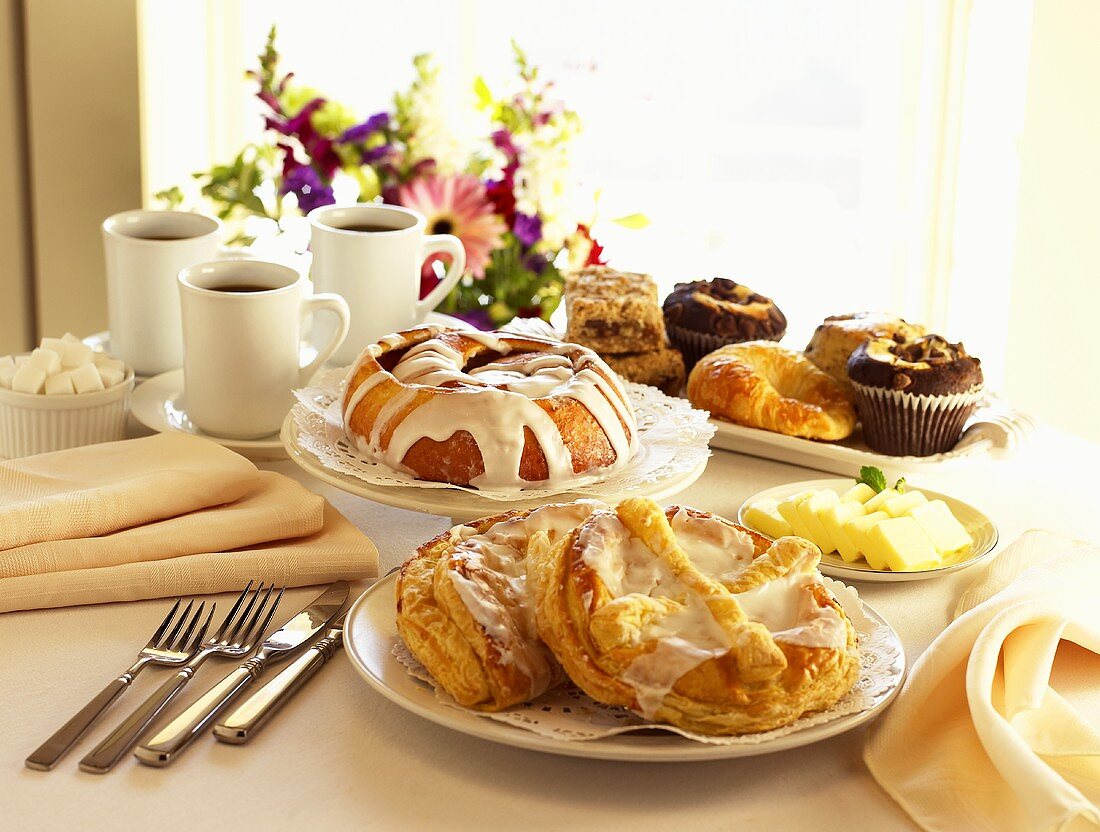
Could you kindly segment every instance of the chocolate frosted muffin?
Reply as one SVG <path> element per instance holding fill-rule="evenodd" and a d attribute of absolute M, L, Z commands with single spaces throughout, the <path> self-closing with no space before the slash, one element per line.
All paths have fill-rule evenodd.
<path fill-rule="evenodd" d="M 786 331 L 787 319 L 772 300 L 726 278 L 716 278 L 712 280 L 677 284 L 662 306 L 670 342 L 682 352 L 688 372 L 700 358 L 724 345 L 756 340 L 780 340 Z"/>
<path fill-rule="evenodd" d="M 952 344 L 938 335 L 929 335 L 901 342 L 889 337 L 869 340 L 857 348 L 848 360 L 847 368 L 854 392 L 866 442 L 871 449 L 885 454 L 925 456 L 948 451 L 959 441 L 965 423 L 981 394 L 983 379 L 980 361 L 967 354 L 962 344 Z"/>

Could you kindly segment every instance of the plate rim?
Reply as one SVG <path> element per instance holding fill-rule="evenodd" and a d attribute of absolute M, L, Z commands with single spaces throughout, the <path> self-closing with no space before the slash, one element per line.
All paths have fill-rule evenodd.
<path fill-rule="evenodd" d="M 857 581 L 883 583 L 900 583 L 932 579 L 972 567 L 989 559 L 995 552 L 1000 541 L 1000 531 L 989 515 L 970 503 L 932 489 L 913 487 L 932 498 L 959 504 L 982 517 L 992 530 L 991 541 L 987 549 L 960 562 L 931 569 L 906 572 L 855 568 L 843 563 L 835 563 L 838 558 L 833 555 L 823 555 L 819 567 L 821 572 L 832 577 Z M 737 509 L 737 522 L 755 531 L 760 531 L 745 521 L 744 515 L 750 504 L 760 499 L 775 498 L 784 491 L 788 497 L 793 492 L 814 488 L 835 488 L 838 483 L 855 484 L 855 478 L 831 477 L 783 484 L 760 490 L 746 498 Z"/>
<path fill-rule="evenodd" d="M 389 686 L 370 669 L 369 663 L 359 654 L 356 635 L 359 625 L 372 630 L 363 611 L 376 594 L 383 596 L 388 589 L 391 600 L 398 573 L 393 572 L 381 578 L 359 596 L 350 608 L 345 621 L 345 649 L 355 670 L 375 692 L 407 711 L 442 727 L 486 741 L 529 750 L 569 757 L 642 763 L 687 762 L 740 758 L 780 752 L 813 744 L 852 730 L 880 716 L 901 691 L 909 670 L 908 659 L 903 640 L 891 624 L 866 602 L 862 601 L 864 613 L 888 628 L 899 651 L 900 672 L 896 684 L 880 701 L 865 711 L 849 715 L 759 744 L 736 746 L 710 745 L 693 741 L 670 732 L 661 732 L 661 738 L 672 742 L 650 750 L 640 746 L 650 737 L 629 733 L 583 741 L 566 741 L 543 736 L 508 724 L 470 713 L 435 709 L 415 702 Z"/>
<path fill-rule="evenodd" d="M 178 433 L 207 439 L 230 449 L 243 448 L 255 451 L 284 451 L 284 446 L 278 433 L 272 434 L 270 438 L 254 440 L 241 440 L 215 436 L 207 433 L 181 430 L 173 426 L 165 419 L 158 418 L 162 408 L 172 394 L 182 391 L 183 368 L 178 368 L 148 377 L 137 386 L 131 395 L 130 411 L 134 418 L 145 427 L 158 433 Z M 179 383 L 172 377 L 179 375 Z"/>

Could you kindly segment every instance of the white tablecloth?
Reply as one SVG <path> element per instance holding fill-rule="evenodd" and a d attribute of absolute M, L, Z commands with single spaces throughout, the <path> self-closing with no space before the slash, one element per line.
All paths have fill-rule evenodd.
<path fill-rule="evenodd" d="M 79 772 L 75 762 L 158 683 L 164 670 L 148 670 L 102 723 L 50 774 L 26 770 L 22 759 L 128 663 L 165 611 L 163 600 L 1 615 L 0 625 L 0 830 L 153 828 L 159 830 L 282 829 L 405 829 L 642 830 L 742 828 L 876 830 L 915 828 L 901 810 L 876 786 L 861 760 L 863 729 L 806 748 L 742 760 L 681 764 L 628 764 L 565 758 L 500 746 L 455 733 L 405 712 L 366 687 L 341 652 L 249 745 L 237 747 L 202 739 L 168 769 L 152 769 L 127 761 L 106 777 Z M 1100 541 L 1100 447 L 1045 431 L 1016 459 L 912 480 L 911 484 L 949 493 L 985 509 L 999 527 L 1002 547 L 1028 528 L 1047 528 L 1082 539 Z M 958 595 L 976 576 L 965 572 L 919 583 L 859 585 L 860 593 L 896 627 L 912 660 L 945 627 Z M 382 573 L 406 558 L 417 544 L 446 528 L 448 520 L 379 506 L 308 480 L 289 461 L 265 466 L 296 477 L 327 497 L 378 544 Z M 743 499 L 761 488 L 823 476 L 813 471 L 719 451 L 700 480 L 675 500 L 733 517 Z M 230 668 L 216 659 L 205 665 L 181 701 L 189 701 Z M 317 593 L 314 588 L 288 592 L 283 609 L 296 609 Z"/>

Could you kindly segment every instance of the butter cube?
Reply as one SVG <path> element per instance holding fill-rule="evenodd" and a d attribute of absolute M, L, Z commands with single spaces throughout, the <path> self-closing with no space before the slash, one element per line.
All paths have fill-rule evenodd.
<path fill-rule="evenodd" d="M 74 387 L 77 393 L 87 393 L 100 391 L 105 389 L 103 382 L 97 369 L 93 364 L 87 364 L 83 366 L 70 371 L 70 376 Z"/>
<path fill-rule="evenodd" d="M 908 491 L 886 502 L 882 505 L 882 509 L 893 517 L 898 517 L 906 515 L 917 506 L 928 502 L 926 497 L 920 492 L 915 490 L 913 491 Z"/>
<path fill-rule="evenodd" d="M 83 343 L 81 339 L 77 336 L 69 332 L 67 332 L 62 336 L 61 340 L 67 343 Z"/>
<path fill-rule="evenodd" d="M 76 392 L 69 372 L 62 372 L 55 375 L 47 377 L 44 387 L 44 391 L 46 395 L 70 395 Z"/>
<path fill-rule="evenodd" d="M 828 507 L 839 503 L 839 496 L 830 489 L 825 489 L 814 494 L 799 504 L 798 512 L 810 533 L 810 540 L 820 548 L 823 554 L 831 553 L 837 548 L 818 516 L 818 512 Z"/>
<path fill-rule="evenodd" d="M 884 503 L 901 495 L 899 492 L 891 488 L 887 488 L 872 497 L 864 503 L 865 509 L 868 513 L 881 510 Z"/>
<path fill-rule="evenodd" d="M 810 489 L 791 496 L 779 502 L 777 507 L 780 514 L 789 524 L 794 534 L 807 539 L 811 539 L 809 530 L 799 515 L 798 504 L 812 496 L 815 492 Z"/>
<path fill-rule="evenodd" d="M 847 562 L 853 562 L 859 559 L 861 554 L 859 548 L 852 539 L 845 527 L 848 522 L 865 514 L 862 504 L 856 501 L 846 501 L 842 498 L 840 502 L 823 510 L 818 516 L 840 555 Z"/>
<path fill-rule="evenodd" d="M 885 563 L 891 571 L 914 571 L 936 567 L 942 562 L 932 542 L 912 517 L 897 517 L 884 520 L 874 525 L 865 536 L 867 547 L 865 554 L 870 562 L 872 557 Z"/>
<path fill-rule="evenodd" d="M 853 486 L 844 493 L 840 498 L 842 502 L 856 502 L 863 504 L 873 497 L 876 493 L 873 488 L 865 483 L 860 482 Z"/>
<path fill-rule="evenodd" d="M 61 367 L 61 356 L 57 353 L 51 350 L 40 348 L 33 350 L 28 360 L 27 364 L 43 371 L 45 375 L 53 375 L 60 371 Z"/>
<path fill-rule="evenodd" d="M 60 358 L 63 355 L 65 347 L 65 342 L 59 338 L 53 338 L 45 337 L 41 339 L 40 346 L 41 349 L 45 349 L 57 353 Z"/>
<path fill-rule="evenodd" d="M 100 353 L 96 353 L 94 361 L 95 365 L 102 370 L 105 369 L 120 373 L 125 376 L 127 372 L 126 364 L 122 360 L 114 359 L 107 355 Z"/>
<path fill-rule="evenodd" d="M 14 376 L 18 368 L 12 361 L 11 367 L 0 362 L 0 388 L 11 389 Z"/>
<path fill-rule="evenodd" d="M 28 363 L 20 366 L 13 376 L 12 383 L 13 391 L 32 394 L 37 394 L 42 392 L 47 373 L 39 367 Z"/>
<path fill-rule="evenodd" d="M 29 355 L 16 355 L 13 359 L 17 367 L 23 366 L 29 362 Z"/>
<path fill-rule="evenodd" d="M 879 560 L 868 553 L 868 546 L 865 538 L 866 534 L 874 525 L 890 518 L 883 510 L 856 517 L 845 524 L 844 528 L 852 542 L 863 555 L 866 561 L 875 569 L 886 569 L 885 562 Z"/>
<path fill-rule="evenodd" d="M 909 516 L 916 522 L 931 541 L 936 550 L 942 555 L 955 552 L 973 545 L 973 539 L 963 526 L 953 514 L 943 500 L 933 500 L 913 508 Z"/>
<path fill-rule="evenodd" d="M 66 368 L 73 368 L 92 363 L 93 355 L 92 349 L 83 343 L 63 343 L 62 366 Z"/>
<path fill-rule="evenodd" d="M 102 381 L 103 385 L 107 388 L 113 387 L 121 383 L 124 379 L 124 375 L 122 372 L 102 366 L 96 368 Z"/>
<path fill-rule="evenodd" d="M 777 502 L 773 500 L 764 500 L 749 506 L 745 513 L 745 519 L 748 524 L 759 531 L 773 538 L 777 538 L 793 534 L 791 526 L 779 512 Z"/>

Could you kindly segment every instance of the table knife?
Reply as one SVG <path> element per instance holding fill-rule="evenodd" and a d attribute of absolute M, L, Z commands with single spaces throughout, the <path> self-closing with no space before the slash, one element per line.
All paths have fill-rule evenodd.
<path fill-rule="evenodd" d="M 215 738 L 225 743 L 242 744 L 248 741 L 328 660 L 340 648 L 343 638 L 343 615 L 332 624 L 325 636 L 309 647 L 306 651 L 216 725 L 213 730 Z"/>
<path fill-rule="evenodd" d="M 223 709 L 261 675 L 269 663 L 286 659 L 296 650 L 309 642 L 332 621 L 346 602 L 350 587 L 346 581 L 338 581 L 265 641 L 254 656 L 246 661 L 192 704 L 150 739 L 135 750 L 135 755 L 140 762 L 154 766 L 166 766 L 206 728 L 211 724 L 219 712 Z"/>

